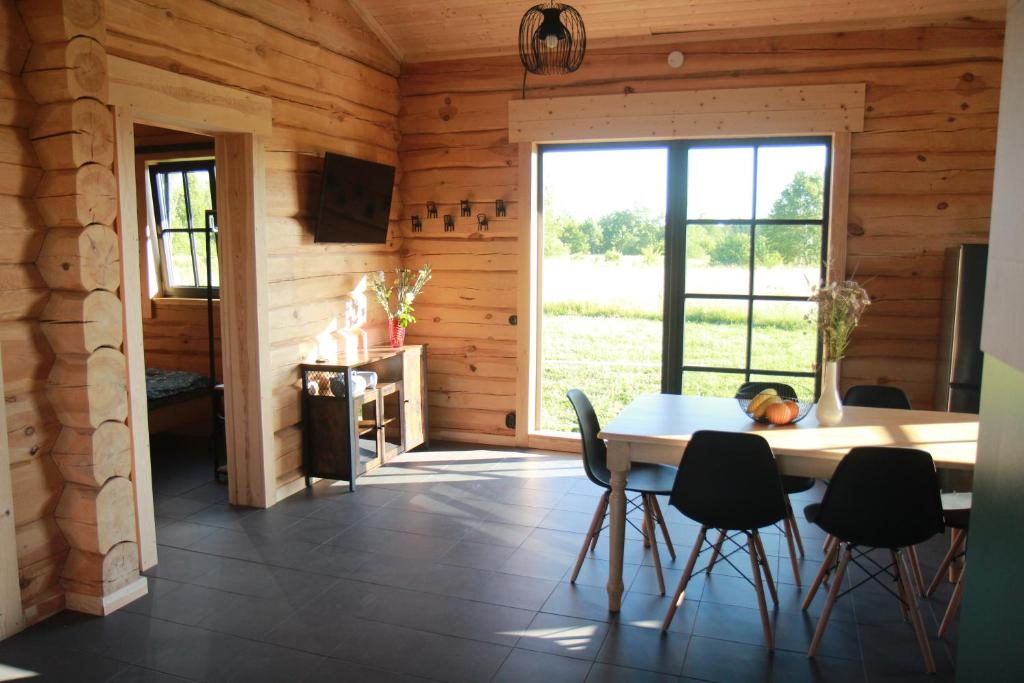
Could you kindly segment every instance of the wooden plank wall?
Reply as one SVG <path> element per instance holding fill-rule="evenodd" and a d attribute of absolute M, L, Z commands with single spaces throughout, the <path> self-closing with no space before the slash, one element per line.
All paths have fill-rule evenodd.
<path fill-rule="evenodd" d="M 9 441 L 22 604 L 28 623 L 33 623 L 62 608 L 64 592 L 58 582 L 68 548 L 52 516 L 64 482 L 49 453 L 61 428 L 45 394 L 46 382 L 54 357 L 38 323 L 49 292 L 34 263 L 46 231 L 32 198 L 43 171 L 31 145 L 28 131 L 36 112 L 36 104 L 19 77 L 30 46 L 29 37 L 12 0 L 1 0 L 0 11 L 0 99 L 0 244 L 4 245 L 0 252 L 0 346 L 2 350 L 7 433 Z"/>
<path fill-rule="evenodd" d="M 814 84 L 867 83 L 865 132 L 853 134 L 847 270 L 868 286 L 874 301 L 843 365 L 843 383 L 892 383 L 907 389 L 916 407 L 930 407 L 936 368 L 943 248 L 964 241 L 985 241 L 988 233 L 1001 62 L 1003 24 L 968 20 L 926 28 L 694 42 L 591 51 L 578 73 L 557 77 L 529 77 L 529 97 Z M 525 356 L 507 319 L 517 307 L 520 212 L 512 202 L 507 220 L 492 220 L 490 233 L 478 233 L 468 222 L 445 234 L 439 221 L 427 221 L 422 233 L 409 232 L 407 216 L 424 213 L 427 199 L 444 203 L 440 213 L 451 212 L 451 203 L 468 197 L 493 216 L 493 200 L 518 196 L 517 150 L 507 139 L 508 100 L 520 98 L 523 70 L 516 57 L 405 64 L 402 76 L 401 144 L 404 252 L 413 265 L 427 259 L 435 265 L 435 278 L 422 296 L 410 342 L 430 344 L 431 423 L 434 436 L 511 444 L 515 432 L 505 426 L 505 415 L 515 409 L 516 364 Z M 675 48 L 686 53 L 685 66 L 675 71 L 666 64 L 667 54 Z"/>
<path fill-rule="evenodd" d="M 382 248 L 313 244 L 312 221 L 318 202 L 319 171 L 325 150 L 397 165 L 398 64 L 343 0 L 203 1 L 108 0 L 108 53 L 273 98 L 274 132 L 265 142 L 267 153 L 267 208 L 269 228 L 271 330 L 276 471 L 279 485 L 285 488 L 300 477 L 298 363 L 310 353 L 315 336 L 330 329 L 343 314 L 346 295 L 360 286 L 366 273 L 399 265 L 398 239 Z M 383 339 L 383 322 L 372 318 L 374 341 Z"/>

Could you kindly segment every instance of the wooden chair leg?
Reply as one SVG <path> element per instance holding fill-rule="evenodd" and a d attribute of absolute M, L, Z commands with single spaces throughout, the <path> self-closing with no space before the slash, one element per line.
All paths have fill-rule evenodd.
<path fill-rule="evenodd" d="M 832 534 L 827 534 L 822 544 L 822 550 L 824 554 L 827 554 L 829 546 L 833 539 Z"/>
<path fill-rule="evenodd" d="M 599 504 L 601 508 L 601 518 L 604 519 L 607 514 L 610 495 L 610 491 L 606 491 Z M 602 522 L 596 529 L 592 539 L 590 551 L 596 550 L 596 546 L 601 532 Z"/>
<path fill-rule="evenodd" d="M 913 546 L 907 548 L 907 555 L 912 572 L 917 594 L 923 597 L 925 596 L 925 585 L 916 550 Z"/>
<path fill-rule="evenodd" d="M 580 550 L 570 583 L 575 583 L 591 543 L 592 538 L 603 523 L 604 517 L 604 509 L 607 504 L 607 498 L 609 494 L 606 492 L 596 507 L 587 535 Z"/>
<path fill-rule="evenodd" d="M 778 605 L 778 597 L 775 585 L 769 564 L 768 558 L 763 545 L 759 532 L 755 530 L 752 534 L 754 540 L 758 551 L 759 560 L 762 567 L 764 576 L 767 582 L 774 605 Z"/>
<path fill-rule="evenodd" d="M 802 586 L 799 568 L 799 563 L 796 554 L 796 550 L 794 542 L 794 536 L 792 531 L 795 527 L 795 523 L 791 517 L 784 518 L 784 530 L 790 558 L 792 573 L 797 586 Z"/>
<path fill-rule="evenodd" d="M 806 611 L 812 602 L 826 575 L 831 571 L 831 567 L 835 564 L 839 547 L 839 543 L 829 543 L 825 557 L 806 595 L 802 604 L 802 610 Z"/>
<path fill-rule="evenodd" d="M 792 534 L 795 540 L 801 558 L 805 557 L 805 552 L 801 536 L 797 524 L 795 515 L 790 501 L 787 495 L 786 499 L 787 505 L 789 526 L 791 527 Z"/>
<path fill-rule="evenodd" d="M 651 494 L 650 498 L 653 504 L 656 519 L 661 529 L 665 544 L 673 561 L 676 561 L 676 553 L 670 537 L 668 528 L 660 507 L 660 503 L 657 499 L 657 495 Z"/>
<path fill-rule="evenodd" d="M 695 564 L 700 553 L 707 534 L 707 527 L 702 526 L 688 559 L 681 578 L 661 627 L 662 633 L 667 631 L 677 609 L 683 602 L 685 595 L 685 589 L 691 577 Z"/>
<path fill-rule="evenodd" d="M 952 621 L 958 610 L 962 599 L 964 587 L 964 577 L 966 570 L 966 565 L 961 570 L 956 583 L 953 593 L 938 630 L 938 634 L 940 638 L 944 638 Z"/>
<path fill-rule="evenodd" d="M 951 542 L 948 550 L 938 568 L 935 575 L 925 591 L 925 597 L 929 597 L 933 595 L 939 584 L 942 580 L 943 576 L 950 567 L 955 557 L 959 554 L 965 535 L 961 534 L 957 535 L 958 530 L 954 530 L 954 537 Z"/>
<path fill-rule="evenodd" d="M 719 530 L 719 535 L 716 541 L 707 567 L 705 571 L 706 575 L 710 575 L 714 565 L 721 553 L 721 550 L 726 537 L 726 532 L 723 530 Z"/>
<path fill-rule="evenodd" d="M 645 521 L 649 535 L 651 552 L 660 591 L 660 595 L 665 595 L 666 591 L 660 558 L 655 531 L 656 526 L 653 517 L 652 503 L 650 502 L 651 494 L 644 494 L 642 501 Z"/>
<path fill-rule="evenodd" d="M 644 549 L 650 548 L 651 544 L 652 529 L 648 527 L 650 521 L 647 509 L 648 506 L 647 501 L 646 494 L 642 494 L 641 498 L 642 514 L 642 540 Z"/>
<path fill-rule="evenodd" d="M 921 617 L 916 597 L 911 590 L 910 575 L 902 551 L 897 551 L 896 555 L 898 571 L 904 584 L 907 588 L 909 600 L 907 606 L 910 613 L 910 617 L 928 673 L 935 673 L 936 669 L 934 660 Z"/>
<path fill-rule="evenodd" d="M 811 659 L 815 656 L 827 626 L 830 615 L 838 595 L 842 581 L 852 554 L 851 549 L 848 547 L 843 550 L 843 554 L 838 566 L 824 606 L 815 631 L 807 656 Z"/>
<path fill-rule="evenodd" d="M 897 566 L 898 560 L 896 553 L 892 550 L 891 557 L 895 569 L 897 569 L 897 591 L 899 599 L 899 605 L 902 617 L 904 621 L 909 621 L 910 616 L 908 606 L 909 602 L 913 599 L 914 591 L 912 586 L 905 586 L 903 582 Z"/>
<path fill-rule="evenodd" d="M 748 550 L 750 561 L 753 581 L 757 596 L 758 603 L 766 645 L 769 651 L 773 651 L 774 647 L 773 637 L 770 623 L 768 615 L 767 606 L 759 567 L 760 565 L 759 559 L 760 551 L 755 535 L 752 533 L 748 535 Z"/>

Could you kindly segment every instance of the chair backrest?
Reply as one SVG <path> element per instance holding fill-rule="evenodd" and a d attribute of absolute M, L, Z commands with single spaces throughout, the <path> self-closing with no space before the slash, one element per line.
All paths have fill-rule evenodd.
<path fill-rule="evenodd" d="M 576 389 L 572 389 L 567 393 L 567 397 L 575 410 L 581 434 L 583 463 L 588 478 L 594 483 L 604 487 L 609 487 L 611 478 L 607 466 L 607 452 L 605 443 L 598 435 L 601 429 L 599 420 L 590 401 L 583 391 Z"/>
<path fill-rule="evenodd" d="M 751 399 L 758 394 L 766 389 L 774 389 L 780 397 L 791 400 L 799 400 L 795 391 L 790 385 L 777 382 L 746 382 L 740 386 L 736 393 L 735 398 L 742 399 Z"/>
<path fill-rule="evenodd" d="M 944 523 L 938 478 L 931 455 L 921 450 L 883 447 L 859 447 L 851 450 L 842 460 L 833 474 L 821 504 L 816 523 L 826 531 L 843 541 L 865 546 L 881 548 L 900 548 L 916 545 L 943 531 Z"/>
<path fill-rule="evenodd" d="M 911 405 L 909 399 L 904 391 L 898 387 L 877 385 L 857 385 L 849 388 L 843 399 L 843 404 L 847 406 L 898 409 L 911 410 Z"/>
<path fill-rule="evenodd" d="M 786 514 L 785 497 L 772 450 L 764 438 L 755 434 L 703 430 L 693 434 L 684 452 L 669 502 L 686 516 L 711 528 L 736 530 L 761 528 L 782 520 Z"/>

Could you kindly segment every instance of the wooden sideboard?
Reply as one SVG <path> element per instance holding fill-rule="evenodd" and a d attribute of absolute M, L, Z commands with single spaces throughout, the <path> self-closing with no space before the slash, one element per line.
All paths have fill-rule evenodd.
<path fill-rule="evenodd" d="M 397 348 L 384 347 L 301 366 L 303 402 L 303 463 L 307 486 L 317 477 L 349 481 L 350 490 L 355 490 L 356 479 L 362 474 L 388 462 L 401 453 L 428 443 L 426 380 L 427 345 L 410 345 Z M 376 386 L 361 391 L 356 374 L 360 372 L 374 372 L 377 376 Z"/>

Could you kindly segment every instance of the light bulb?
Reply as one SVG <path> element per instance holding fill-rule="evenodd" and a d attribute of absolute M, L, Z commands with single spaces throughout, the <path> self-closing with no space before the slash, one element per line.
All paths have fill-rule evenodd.
<path fill-rule="evenodd" d="M 545 39 L 545 44 L 547 48 L 552 50 L 556 48 L 558 45 L 559 40 L 557 36 L 553 34 L 549 34 Z"/>

